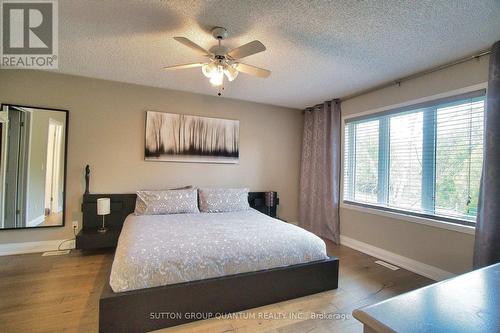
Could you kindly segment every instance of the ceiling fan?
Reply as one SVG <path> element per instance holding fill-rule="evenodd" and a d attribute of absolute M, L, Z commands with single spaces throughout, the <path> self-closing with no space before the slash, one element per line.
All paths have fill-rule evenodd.
<path fill-rule="evenodd" d="M 266 50 L 265 46 L 258 40 L 253 41 L 231 50 L 221 45 L 221 41 L 228 36 L 227 29 L 220 27 L 216 27 L 212 29 L 212 36 L 218 40 L 218 44 L 207 50 L 185 37 L 174 37 L 175 40 L 190 48 L 199 54 L 207 57 L 209 61 L 203 62 L 191 63 L 164 67 L 165 70 L 174 70 L 201 67 L 203 74 L 209 79 L 212 85 L 223 89 L 224 80 L 224 76 L 231 82 L 237 77 L 239 72 L 252 75 L 263 78 L 267 78 L 271 73 L 271 71 L 239 62 L 239 60 L 249 56 Z M 220 89 L 218 95 L 221 96 Z"/>

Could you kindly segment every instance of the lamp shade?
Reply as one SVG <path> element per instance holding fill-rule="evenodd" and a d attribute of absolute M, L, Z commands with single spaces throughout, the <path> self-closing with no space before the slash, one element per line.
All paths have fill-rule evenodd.
<path fill-rule="evenodd" d="M 110 198 L 98 198 L 97 201 L 97 214 L 100 215 L 106 215 L 110 214 Z"/>
<path fill-rule="evenodd" d="M 229 65 L 231 66 L 227 66 L 224 70 L 224 73 L 228 79 L 229 81 L 233 81 L 238 75 L 239 72 L 236 70 L 234 65 Z"/>

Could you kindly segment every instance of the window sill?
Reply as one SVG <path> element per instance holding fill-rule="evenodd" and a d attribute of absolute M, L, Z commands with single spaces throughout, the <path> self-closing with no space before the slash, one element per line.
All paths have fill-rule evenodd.
<path fill-rule="evenodd" d="M 475 234 L 475 227 L 457 224 L 433 219 L 429 218 L 416 216 L 400 213 L 382 210 L 374 208 L 369 207 L 365 207 L 347 203 L 342 202 L 340 205 L 341 208 L 363 212 L 400 220 L 421 224 L 429 226 L 463 233 L 473 235 Z"/>

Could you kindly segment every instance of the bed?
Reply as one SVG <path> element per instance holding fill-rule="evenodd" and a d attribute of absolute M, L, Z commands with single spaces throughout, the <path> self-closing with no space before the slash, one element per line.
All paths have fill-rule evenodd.
<path fill-rule="evenodd" d="M 263 192 L 251 192 L 249 198 L 251 210 L 227 213 L 207 213 L 137 216 L 131 215 L 133 195 L 105 195 L 112 198 L 112 214 L 121 218 L 109 219 L 116 224 L 121 220 L 122 228 L 110 275 L 110 283 L 105 285 L 99 304 L 99 332 L 144 332 L 274 303 L 337 288 L 338 282 L 338 259 L 327 256 L 324 242 L 316 236 L 298 227 L 265 215 L 258 198 Z M 91 214 L 96 199 L 104 195 L 86 194 L 83 205 L 84 217 Z"/>
<path fill-rule="evenodd" d="M 114 292 L 121 292 L 220 277 L 299 264 L 327 259 L 325 243 L 318 237 L 294 225 L 272 218 L 253 209 L 235 212 L 156 215 L 136 216 L 132 214 L 126 218 L 115 254 L 110 279 L 110 285 Z"/>

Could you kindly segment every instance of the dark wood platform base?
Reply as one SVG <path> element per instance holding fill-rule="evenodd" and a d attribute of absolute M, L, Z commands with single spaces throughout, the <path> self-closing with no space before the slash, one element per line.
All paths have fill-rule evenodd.
<path fill-rule="evenodd" d="M 182 324 L 223 314 L 240 311 L 321 292 L 338 288 L 338 258 L 331 257 L 325 260 L 279 268 L 190 282 L 119 293 L 114 293 L 107 282 L 105 286 L 99 302 L 99 332 L 144 332 Z"/>

